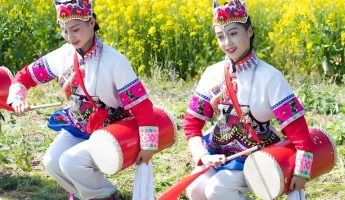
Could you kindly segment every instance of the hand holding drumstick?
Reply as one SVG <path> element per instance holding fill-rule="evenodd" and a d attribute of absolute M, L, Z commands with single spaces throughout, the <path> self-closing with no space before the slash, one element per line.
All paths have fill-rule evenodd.
<path fill-rule="evenodd" d="M 19 101 L 21 102 L 16 102 L 11 105 L 15 113 L 21 114 L 28 111 L 34 110 L 39 108 L 43 108 L 50 107 L 59 106 L 63 104 L 60 102 L 51 103 L 39 105 L 31 106 L 26 102 L 24 101 Z"/>
<path fill-rule="evenodd" d="M 258 146 L 255 146 L 251 148 L 244 151 L 238 153 L 234 155 L 226 157 L 225 156 L 224 154 L 206 155 L 204 155 L 201 159 L 202 163 L 205 165 L 213 166 L 214 167 L 218 167 L 227 162 L 238 157 L 245 155 L 257 150 L 258 148 Z"/>

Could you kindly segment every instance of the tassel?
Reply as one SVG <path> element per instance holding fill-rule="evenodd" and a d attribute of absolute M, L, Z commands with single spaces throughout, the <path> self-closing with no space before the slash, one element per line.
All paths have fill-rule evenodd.
<path fill-rule="evenodd" d="M 102 108 L 97 108 L 95 112 L 94 112 L 89 116 L 89 120 L 88 124 L 86 128 L 86 131 L 89 133 L 91 133 L 98 129 L 102 128 L 105 120 L 107 119 L 108 115 L 108 113 L 106 109 Z"/>

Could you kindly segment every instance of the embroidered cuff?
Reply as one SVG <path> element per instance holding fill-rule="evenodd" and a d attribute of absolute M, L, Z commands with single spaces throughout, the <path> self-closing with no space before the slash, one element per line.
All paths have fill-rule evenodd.
<path fill-rule="evenodd" d="M 295 167 L 294 171 L 294 175 L 299 176 L 306 178 L 310 178 L 311 170 L 313 159 L 313 155 L 312 153 L 300 150 L 297 150 L 296 155 Z"/>
<path fill-rule="evenodd" d="M 124 109 L 129 109 L 143 101 L 148 98 L 148 96 L 145 89 L 143 85 L 139 80 L 138 78 L 130 83 L 118 90 L 119 96 L 123 105 Z"/>
<path fill-rule="evenodd" d="M 197 136 L 189 139 L 188 144 L 189 148 L 196 165 L 198 164 L 201 159 L 202 156 L 205 155 L 210 155 L 210 154 L 206 148 L 203 142 L 203 141 L 202 137 Z"/>
<path fill-rule="evenodd" d="M 9 89 L 9 93 L 7 101 L 7 104 L 10 104 L 16 102 L 25 100 L 27 94 L 27 90 L 25 86 L 22 84 L 19 83 L 15 83 L 11 85 Z"/>
<path fill-rule="evenodd" d="M 159 128 L 156 126 L 141 126 L 139 127 L 140 141 L 140 146 L 142 150 L 157 150 L 158 148 L 158 144 Z"/>

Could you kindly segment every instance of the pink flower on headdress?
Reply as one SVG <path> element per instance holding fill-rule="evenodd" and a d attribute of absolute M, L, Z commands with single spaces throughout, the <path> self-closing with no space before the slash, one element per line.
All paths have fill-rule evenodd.
<path fill-rule="evenodd" d="M 83 13 L 84 11 L 84 16 L 90 16 L 91 15 L 91 11 L 88 9 L 84 9 Z"/>
<path fill-rule="evenodd" d="M 217 9 L 217 20 L 222 22 L 226 22 L 230 18 L 228 14 L 225 10 L 221 9 Z"/>
<path fill-rule="evenodd" d="M 71 13 L 69 9 L 65 7 L 60 7 L 59 17 L 60 16 L 62 18 L 67 18 L 71 17 Z"/>
<path fill-rule="evenodd" d="M 240 16 L 240 13 L 238 11 L 234 11 L 233 14 L 234 17 L 236 18 Z"/>
<path fill-rule="evenodd" d="M 74 9 L 74 15 L 77 16 L 82 16 L 82 12 L 83 14 L 82 10 L 75 8 Z"/>

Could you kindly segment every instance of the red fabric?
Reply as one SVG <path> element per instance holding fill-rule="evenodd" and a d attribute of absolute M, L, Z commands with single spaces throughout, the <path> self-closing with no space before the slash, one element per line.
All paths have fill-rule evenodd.
<path fill-rule="evenodd" d="M 27 89 L 28 89 L 37 85 L 37 84 L 32 78 L 29 71 L 28 66 L 26 66 L 18 72 L 15 77 L 12 81 L 12 83 L 19 83 L 23 84 L 26 88 Z"/>
<path fill-rule="evenodd" d="M 153 105 L 150 99 L 145 99 L 145 100 L 129 109 L 129 110 L 136 119 L 138 123 L 138 126 L 156 126 L 155 120 L 154 118 Z"/>
<path fill-rule="evenodd" d="M 201 171 L 184 178 L 180 182 L 176 183 L 170 187 L 160 195 L 157 199 L 158 200 L 178 200 L 178 198 L 186 188 L 187 187 L 197 178 L 209 170 L 209 168 L 207 167 Z"/>
<path fill-rule="evenodd" d="M 98 109 L 89 116 L 89 121 L 87 125 L 86 130 L 89 133 L 91 133 L 103 127 L 104 122 L 107 118 L 108 117 L 108 113 L 106 109 L 102 108 L 96 108 Z"/>
<path fill-rule="evenodd" d="M 294 144 L 296 149 L 299 150 L 308 151 L 306 152 L 311 152 L 311 147 L 312 143 L 307 124 L 305 119 L 304 116 L 303 116 L 292 122 L 282 129 L 282 133 L 287 136 L 288 140 L 289 140 Z"/>
<path fill-rule="evenodd" d="M 187 139 L 188 140 L 193 137 L 196 136 L 201 136 L 202 138 L 202 129 L 204 126 L 206 122 L 205 121 L 195 117 L 192 115 L 188 113 L 186 113 L 184 117 L 184 129 L 185 135 Z"/>

